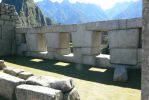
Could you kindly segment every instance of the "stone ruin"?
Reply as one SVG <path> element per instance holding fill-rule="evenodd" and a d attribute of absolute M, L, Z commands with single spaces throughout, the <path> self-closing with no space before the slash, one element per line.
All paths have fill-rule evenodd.
<path fill-rule="evenodd" d="M 142 19 L 140 18 L 128 19 L 118 20 L 102 21 L 82 24 L 76 25 L 55 25 L 39 27 L 19 27 L 19 18 L 15 10 L 14 6 L 9 5 L 5 4 L 0 4 L 0 56 L 13 55 L 19 55 L 28 56 L 46 59 L 66 61 L 69 62 L 73 62 L 80 65 L 84 64 L 96 66 L 104 68 L 115 68 L 113 80 L 116 81 L 127 81 L 128 77 L 127 73 L 127 69 L 140 69 L 143 62 L 142 57 Z M 10 96 L 13 90 L 13 94 L 17 94 L 16 95 L 17 100 L 24 100 L 25 97 L 22 95 L 29 93 L 32 95 L 24 95 L 30 98 L 42 97 L 44 93 L 46 94 L 50 94 L 51 97 L 48 95 L 44 95 L 45 98 L 53 98 L 53 97 L 58 98 L 62 98 L 62 90 L 54 90 L 38 83 L 37 84 L 21 85 L 19 84 L 24 84 L 25 81 L 23 79 L 9 80 L 7 79 L 15 79 L 16 75 L 21 77 L 21 75 L 28 74 L 30 73 L 26 72 L 20 74 L 16 74 L 17 70 L 9 68 L 14 72 L 9 73 L 9 69 L 5 68 L 5 75 L 3 72 L 0 76 L 0 79 L 5 80 L 0 83 L 0 88 L 3 88 L 4 82 L 8 83 L 8 88 L 10 84 L 14 86 L 12 90 L 4 92 L 0 92 L 4 97 L 12 98 L 14 96 Z M 109 47 L 110 51 L 110 55 L 101 54 L 102 36 L 104 32 L 108 32 Z M 143 16 L 148 16 L 147 14 L 148 10 L 146 5 L 145 8 L 144 13 L 146 14 Z M 50 90 L 51 92 L 46 93 L 42 90 Z M 72 43 L 74 47 L 70 48 L 70 43 Z M 148 0 L 144 0 L 147 6 Z M 10 95 L 3 93 L 8 92 L 9 91 Z M 50 99 L 53 100 L 63 100 L 61 99 Z M 144 29 L 144 33 L 147 33 L 146 29 Z M 143 70 L 146 74 L 148 70 Z M 148 17 L 143 18 L 146 20 L 149 18 Z M 39 92 L 37 88 L 41 88 Z M 40 77 L 35 77 L 36 80 Z M 14 75 L 15 72 L 15 77 L 10 75 Z M 145 21 L 146 24 L 149 21 Z M 42 83 L 42 79 L 40 75 L 41 81 Z M 71 79 L 68 81 L 71 83 Z M 146 98 L 142 100 L 147 100 Z M 39 86 L 35 86 L 38 84 Z M 78 92 L 71 92 L 74 93 Z"/>
<path fill-rule="evenodd" d="M 0 63 L 0 68 L 3 69 L 3 74 L 1 71 L 0 76 L 0 96 L 8 100 L 80 100 L 80 97 L 78 92 L 75 87 L 73 80 L 70 78 L 62 79 L 58 79 L 53 77 L 47 76 L 36 76 L 29 72 L 27 72 L 21 69 L 16 69 L 11 67 L 7 67 L 4 63 L 5 62 L 1 60 Z"/>

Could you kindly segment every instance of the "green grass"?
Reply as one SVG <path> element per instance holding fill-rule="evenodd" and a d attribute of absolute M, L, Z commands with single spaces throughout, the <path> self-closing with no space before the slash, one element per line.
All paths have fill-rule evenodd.
<path fill-rule="evenodd" d="M 63 78 L 70 77 L 74 79 L 77 88 L 81 97 L 81 100 L 140 100 L 141 94 L 141 71 L 139 70 L 128 70 L 129 78 L 128 82 L 114 82 L 112 81 L 113 77 L 113 69 L 105 69 L 97 68 L 94 66 L 80 65 L 73 63 L 64 62 L 51 60 L 47 60 L 39 59 L 28 57 L 12 56 L 8 56 L 10 57 L 1 57 L 0 59 L 4 59 L 5 60 L 7 65 L 10 66 L 24 69 L 24 70 L 32 72 L 37 75 L 48 75 L 59 78 Z"/>

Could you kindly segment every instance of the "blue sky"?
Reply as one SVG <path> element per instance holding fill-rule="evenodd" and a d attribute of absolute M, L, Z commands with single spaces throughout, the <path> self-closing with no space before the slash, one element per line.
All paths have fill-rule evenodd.
<path fill-rule="evenodd" d="M 137 0 L 68 0 L 72 3 L 78 2 L 85 3 L 91 3 L 100 5 L 103 10 L 104 8 L 104 10 L 112 8 L 116 3 L 122 3 L 126 1 L 128 2 L 133 1 L 139 1 Z M 56 2 L 56 1 L 61 3 L 63 0 L 52 0 L 50 1 Z M 34 0 L 36 2 L 41 1 L 43 0 Z"/>

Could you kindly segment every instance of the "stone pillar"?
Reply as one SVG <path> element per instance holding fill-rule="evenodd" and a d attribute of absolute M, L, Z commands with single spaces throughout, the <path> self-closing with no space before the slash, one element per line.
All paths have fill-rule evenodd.
<path fill-rule="evenodd" d="M 142 99 L 140 100 L 149 100 L 149 0 L 143 0 L 143 57 L 142 72 L 142 83 L 141 81 L 142 89 Z"/>
<path fill-rule="evenodd" d="M 69 45 L 70 41 L 69 33 L 62 32 L 64 33 L 46 33 L 46 38 L 47 46 L 48 54 L 49 58 L 54 59 L 55 54 L 60 55 L 65 55 L 70 53 L 71 52 L 70 49 Z"/>
<path fill-rule="evenodd" d="M 74 57 L 74 62 L 79 63 L 94 65 L 95 65 L 95 61 L 94 56 L 100 53 L 100 32 L 98 32 L 90 31 L 86 30 L 86 25 L 78 25 L 77 27 L 77 31 L 75 32 L 70 33 L 72 34 L 72 41 L 73 45 Z"/>
<path fill-rule="evenodd" d="M 127 29 L 123 30 L 117 30 L 109 31 L 109 45 L 110 49 L 111 61 L 112 64 L 130 65 L 132 65 L 136 66 L 138 62 L 138 47 L 139 33 L 139 29 Z"/>

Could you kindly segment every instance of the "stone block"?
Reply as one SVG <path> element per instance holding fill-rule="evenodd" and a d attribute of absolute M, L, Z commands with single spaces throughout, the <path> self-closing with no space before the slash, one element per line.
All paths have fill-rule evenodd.
<path fill-rule="evenodd" d="M 11 48 L 12 44 L 12 41 L 8 40 L 0 40 L 0 45 L 1 43 L 0 48 L 0 52 L 1 50 L 0 55 L 1 56 L 5 56 L 3 55 L 7 56 L 5 55 L 11 55 L 12 53 L 12 46 Z"/>
<path fill-rule="evenodd" d="M 72 53 L 65 55 L 63 55 L 55 53 L 54 56 L 56 58 L 53 58 L 60 61 L 73 62 L 74 56 Z"/>
<path fill-rule="evenodd" d="M 61 91 L 59 90 L 57 90 L 46 87 L 39 86 L 27 85 L 24 84 L 24 85 L 17 86 L 16 91 L 16 96 L 17 100 L 63 100 L 63 95 Z"/>
<path fill-rule="evenodd" d="M 82 58 L 82 63 L 84 64 L 91 65 L 95 65 L 95 55 L 90 55 L 92 56 L 88 55 L 83 55 Z"/>
<path fill-rule="evenodd" d="M 100 67 L 107 68 L 111 67 L 110 64 L 110 55 L 101 54 L 97 56 L 96 55 L 95 61 L 96 59 L 96 65 Z"/>
<path fill-rule="evenodd" d="M 46 36 L 46 43 L 48 48 L 60 48 L 59 44 L 60 46 L 60 42 L 59 33 L 47 33 L 45 34 Z"/>
<path fill-rule="evenodd" d="M 36 85 L 48 87 L 51 87 L 50 83 L 53 82 L 57 81 L 59 79 L 53 78 L 55 77 L 45 76 L 33 76 L 29 77 L 26 81 L 26 83 L 32 85 Z"/>
<path fill-rule="evenodd" d="M 73 60 L 75 63 L 82 63 L 82 55 L 81 48 L 73 48 L 74 57 Z"/>
<path fill-rule="evenodd" d="M 5 63 L 4 64 L 4 60 L 0 60 L 0 70 L 1 70 L 7 67 Z"/>
<path fill-rule="evenodd" d="M 128 80 L 127 69 L 123 66 L 119 65 L 121 66 L 116 66 L 115 71 L 114 69 L 114 74 L 113 81 L 118 82 L 126 82 Z"/>
<path fill-rule="evenodd" d="M 57 51 L 55 53 L 61 54 L 62 55 L 66 55 L 71 53 L 71 52 L 70 48 L 60 48 L 55 50 Z"/>
<path fill-rule="evenodd" d="M 60 90 L 64 93 L 71 91 L 74 87 L 74 83 L 72 79 L 71 78 L 67 78 L 65 79 L 61 79 L 54 81 L 50 83 L 50 87 L 54 89 Z"/>
<path fill-rule="evenodd" d="M 135 18 L 131 19 L 128 19 L 127 22 L 127 28 L 142 28 L 142 18 Z"/>
<path fill-rule="evenodd" d="M 81 51 L 81 53 L 84 55 L 93 55 L 100 54 L 100 47 L 96 47 L 84 48 L 82 46 Z"/>
<path fill-rule="evenodd" d="M 76 88 L 73 88 L 70 92 L 64 93 L 64 97 L 63 100 L 80 100 L 80 96 Z"/>
<path fill-rule="evenodd" d="M 132 65 L 136 65 L 137 63 L 138 52 L 137 49 L 110 49 L 111 61 L 109 62 L 116 64 L 121 64 Z"/>
<path fill-rule="evenodd" d="M 28 33 L 26 36 L 27 44 L 30 52 L 31 51 L 42 51 L 40 52 L 44 51 L 47 51 L 47 47 L 44 35 L 42 34 L 36 34 Z"/>
<path fill-rule="evenodd" d="M 5 73 L 9 74 L 13 76 L 17 76 L 21 73 L 25 71 L 21 69 L 16 69 L 11 67 L 7 67 L 3 69 L 4 73 Z"/>
<path fill-rule="evenodd" d="M 142 49 L 138 49 L 138 63 L 142 63 Z"/>
<path fill-rule="evenodd" d="M 70 44 L 69 45 L 70 41 L 70 34 L 68 33 L 59 33 L 59 40 L 60 38 L 59 42 L 60 46 L 59 48 L 69 48 Z"/>
<path fill-rule="evenodd" d="M 139 29 L 129 29 L 125 30 L 117 30 L 109 31 L 108 36 L 109 34 L 109 47 L 112 48 L 138 48 L 139 36 Z"/>
<path fill-rule="evenodd" d="M 24 80 L 10 75 L 9 74 L 1 73 L 0 74 L 0 96 L 1 96 L 9 100 L 15 100 L 15 92 L 16 86 L 21 85 L 19 84 L 23 84 L 26 82 Z"/>
<path fill-rule="evenodd" d="M 25 80 L 34 75 L 30 72 L 22 72 L 20 73 L 19 73 L 18 77 Z"/>

